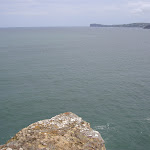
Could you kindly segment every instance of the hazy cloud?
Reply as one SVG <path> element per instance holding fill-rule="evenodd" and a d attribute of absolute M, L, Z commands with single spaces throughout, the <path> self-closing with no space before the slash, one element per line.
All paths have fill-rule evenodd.
<path fill-rule="evenodd" d="M 0 0 L 0 17 L 1 19 L 0 26 L 10 26 L 13 18 L 13 25 L 22 25 L 25 22 L 24 26 L 46 25 L 53 25 L 51 26 L 60 25 L 88 25 L 93 22 L 107 24 L 127 23 L 134 22 L 142 22 L 140 21 L 150 22 L 150 1 L 128 0 L 92 0 L 36 0 Z M 22 24 L 21 24 L 20 20 L 22 20 Z"/>
<path fill-rule="evenodd" d="M 138 15 L 146 15 L 146 14 L 150 15 L 150 2 L 138 1 L 134 2 L 129 2 L 128 4 L 131 10 L 131 13 Z"/>

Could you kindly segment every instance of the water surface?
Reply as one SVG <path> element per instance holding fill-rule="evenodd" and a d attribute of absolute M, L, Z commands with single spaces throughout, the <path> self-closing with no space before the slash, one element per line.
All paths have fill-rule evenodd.
<path fill-rule="evenodd" d="M 85 120 L 91 123 L 91 127 L 100 132 L 105 141 L 107 150 L 134 150 L 149 149 L 150 145 L 150 41 L 150 30 L 119 28 L 79 28 L 72 27 L 68 28 L 10 28 L 0 29 L 0 144 L 4 144 L 9 139 L 16 133 L 23 128 L 36 121 L 49 118 L 63 112 L 70 111 L 80 116 Z"/>

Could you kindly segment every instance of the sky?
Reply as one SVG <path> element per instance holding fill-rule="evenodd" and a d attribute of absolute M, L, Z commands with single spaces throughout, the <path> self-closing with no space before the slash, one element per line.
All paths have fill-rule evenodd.
<path fill-rule="evenodd" d="M 0 27 L 22 27 L 57 26 L 88 26 L 92 23 L 107 24 L 120 24 L 138 22 L 146 22 L 150 23 L 150 0 L 0 0 Z"/>

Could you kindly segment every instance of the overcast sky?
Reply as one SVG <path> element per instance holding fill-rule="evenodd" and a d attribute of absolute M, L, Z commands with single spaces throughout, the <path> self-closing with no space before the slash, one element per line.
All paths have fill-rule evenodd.
<path fill-rule="evenodd" d="M 0 0 L 0 27 L 4 27 L 33 26 L 89 26 L 90 23 L 111 24 L 131 23 L 134 22 L 150 22 L 150 0 L 93 0 Z"/>

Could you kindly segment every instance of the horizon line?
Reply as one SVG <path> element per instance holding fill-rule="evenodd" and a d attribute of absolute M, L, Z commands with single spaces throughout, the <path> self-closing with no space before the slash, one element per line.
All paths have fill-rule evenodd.
<path fill-rule="evenodd" d="M 1 28 L 40 28 L 47 27 L 45 28 L 52 27 L 89 27 L 89 25 L 83 26 L 79 26 L 76 25 L 72 26 L 13 26 L 3 27 L 5 26 L 0 27 Z"/>

